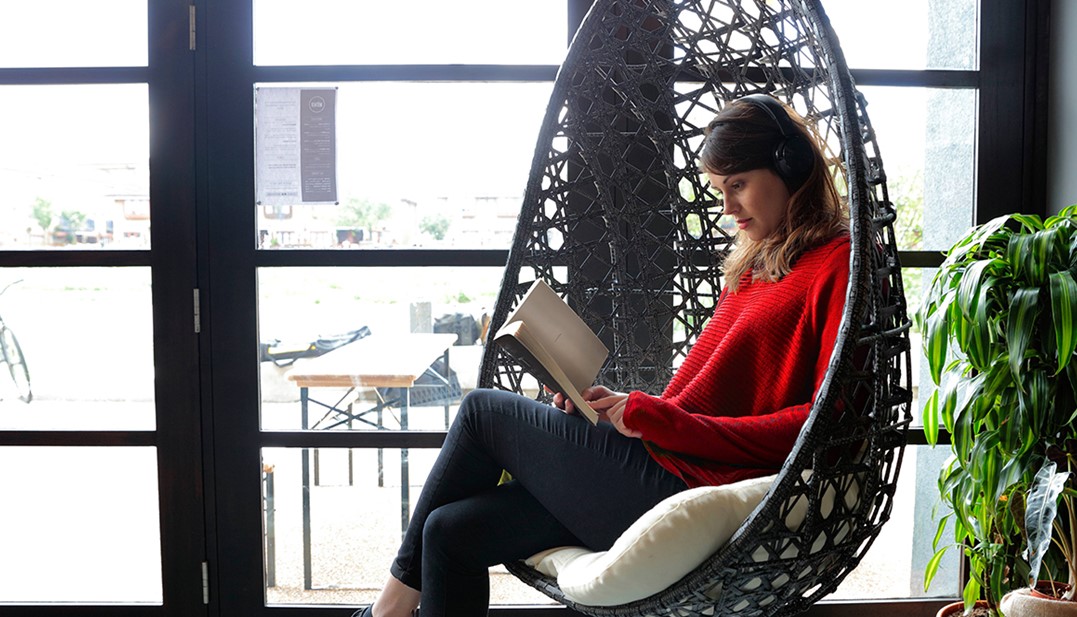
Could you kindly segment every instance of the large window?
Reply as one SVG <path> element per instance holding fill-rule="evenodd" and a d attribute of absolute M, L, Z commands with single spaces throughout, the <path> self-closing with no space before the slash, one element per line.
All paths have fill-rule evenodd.
<path fill-rule="evenodd" d="M 465 291 L 484 278 L 485 263 L 470 263 L 455 251 L 504 249 L 510 237 L 535 131 L 564 38 L 563 19 L 534 21 L 525 39 L 493 43 L 498 34 L 473 31 L 484 18 L 492 29 L 503 31 L 534 17 L 522 3 L 472 12 L 484 17 L 459 27 L 473 34 L 470 45 L 442 41 L 442 31 L 403 51 L 369 41 L 331 46 L 323 40 L 303 43 L 310 16 L 291 15 L 286 21 L 264 1 L 255 9 L 255 61 L 266 78 L 276 73 L 269 65 L 338 64 L 340 69 L 319 71 L 320 82 L 259 82 L 258 88 L 334 88 L 338 130 L 339 203 L 257 211 L 261 249 L 447 249 L 462 266 L 446 272 L 418 256 L 370 258 L 373 267 L 310 271 L 288 267 L 288 257 L 275 257 L 259 274 L 260 338 L 277 339 L 264 326 L 271 321 L 279 333 L 298 327 L 292 315 L 344 314 L 363 317 L 350 323 L 319 317 L 340 332 L 362 325 L 395 335 L 429 328 L 430 320 L 455 315 L 479 321 L 496 289 Z M 982 60 L 978 47 L 981 6 L 975 0 L 864 4 L 834 0 L 825 4 L 864 95 L 886 164 L 891 195 L 900 207 L 899 244 L 913 265 L 905 270 L 911 311 L 915 311 L 941 251 L 978 218 L 977 177 L 986 161 L 976 157 Z M 928 542 L 908 543 L 907 538 L 933 536 L 936 500 L 932 490 L 943 451 L 913 445 L 907 452 L 895 515 L 866 560 L 834 596 L 847 601 L 957 595 L 960 565 L 954 552 L 930 591 L 923 590 L 922 571 L 932 552 Z M 383 560 L 396 544 L 396 528 L 353 530 L 327 506 L 321 512 L 293 519 L 294 525 L 313 524 L 302 590 L 288 594 L 301 572 L 294 562 L 303 549 L 277 536 L 276 577 L 266 598 L 283 602 L 364 602 L 366 574 L 344 575 L 344 570 L 366 567 L 333 557 L 336 539 L 376 546 Z M 272 416 L 278 429 L 296 428 L 297 389 L 280 368 L 262 365 L 262 428 Z M 311 487 L 311 504 L 331 494 L 367 490 L 353 472 L 362 453 L 337 448 L 318 451 L 319 474 L 333 473 L 343 484 Z M 294 478 L 306 453 L 293 449 L 264 449 L 262 461 Z M 407 453 L 385 450 L 378 457 L 379 488 L 391 503 L 401 499 L 388 477 Z M 322 409 L 302 425 L 357 429 L 384 429 L 383 420 L 368 425 Z M 379 405 L 378 388 L 354 394 L 345 389 L 322 395 L 347 404 L 348 411 Z M 450 354 L 466 388 L 474 384 L 472 368 L 480 350 L 454 346 Z M 510 585 L 503 592 L 495 575 L 495 601 L 506 604 L 544 602 L 542 597 Z M 443 415 L 437 405 L 410 414 L 413 429 L 437 431 Z M 546 79 L 525 83 L 522 61 L 548 65 Z M 426 32 L 428 19 L 443 19 L 442 8 L 422 12 L 413 32 Z M 411 454 L 412 491 L 420 488 L 422 455 Z M 366 285 L 383 271 L 415 284 L 400 288 L 387 281 Z M 914 332 L 914 385 L 919 385 L 919 334 Z M 393 19 L 379 14 L 348 15 L 341 9 L 341 20 Z M 276 306 L 268 300 L 286 289 L 293 303 Z M 411 75 L 442 74 L 446 82 L 413 81 Z M 311 305 L 307 311 L 279 310 L 296 302 Z M 327 277 L 333 290 L 318 290 L 318 277 Z M 426 268 L 425 276 L 399 266 L 406 264 Z M 400 35 L 389 26 L 378 37 Z M 280 70 L 290 80 L 304 72 Z M 553 38 L 537 34 L 544 23 Z M 922 442 L 922 434 L 914 428 L 912 441 Z M 353 259 L 326 258 L 352 266 Z M 445 48 L 432 54 L 426 43 Z M 292 579 L 279 574 L 290 566 Z M 459 61 L 463 67 L 440 66 Z"/>
<path fill-rule="evenodd" d="M 590 0 L 493 0 L 390 2 L 250 0 L 43 0 L 5 3 L 0 35 L 0 336 L 9 366 L 0 366 L 0 496 L 0 606 L 0 613 L 47 615 L 254 615 L 341 614 L 374 598 L 461 396 L 476 385 L 486 317 L 491 313 L 553 79 Z M 915 311 L 944 249 L 967 227 L 1004 211 L 1042 211 L 1038 93 L 1043 86 L 1041 0 L 822 0 L 866 100 L 899 214 L 897 227 L 910 310 Z M 893 516 L 860 567 L 812 615 L 846 614 L 848 604 L 889 615 L 958 595 L 961 574 L 955 551 L 928 592 L 921 583 L 934 532 L 935 478 L 945 451 L 924 446 L 919 391 Z M 562 609 L 497 567 L 492 571 L 494 614 L 563 615 Z M 361 368 L 341 373 L 327 354 L 340 350 Z M 926 382 L 914 331 L 913 386 Z"/>
<path fill-rule="evenodd" d="M 0 25 L 0 315 L 0 536 L 0 613 L 75 614 L 97 604 L 118 612 L 179 614 L 201 604 L 199 579 L 176 575 L 179 571 L 198 571 L 205 558 L 197 371 L 197 340 L 192 327 L 194 186 L 191 158 L 195 129 L 192 117 L 193 63 L 189 49 L 164 33 L 186 28 L 186 1 L 105 0 L 93 3 L 62 0 L 3 3 Z"/>
<path fill-rule="evenodd" d="M 421 2 L 404 6 L 332 1 L 311 5 L 261 0 L 233 3 L 229 14 L 249 24 L 250 37 L 226 42 L 206 52 L 244 57 L 249 73 L 210 63 L 207 78 L 213 99 L 238 103 L 209 109 L 209 155 L 237 161 L 246 174 L 210 185 L 211 239 L 229 243 L 221 258 L 230 268 L 210 273 L 212 289 L 227 288 L 255 307 L 248 318 L 227 299 L 212 298 L 212 329 L 258 324 L 214 349 L 214 370 L 247 371 L 258 349 L 258 378 L 253 391 L 221 390 L 217 401 L 235 400 L 229 420 L 217 425 L 225 442 L 218 465 L 259 470 L 261 495 L 228 490 L 219 507 L 244 513 L 244 535 L 253 521 L 257 544 L 226 540 L 225 552 L 262 552 L 262 571 L 222 572 L 222 585 L 253 583 L 263 590 L 261 598 L 222 598 L 222 610 L 246 610 L 249 606 L 361 605 L 374 600 L 442 438 L 463 393 L 475 387 L 486 317 L 492 312 L 541 123 L 559 62 L 585 6 L 576 2 L 517 1 Z M 494 572 L 493 598 L 500 605 L 552 605 L 502 570 Z M 250 486 L 250 475 L 222 478 L 230 487 Z M 324 358 L 320 350 L 338 346 L 340 351 Z"/>

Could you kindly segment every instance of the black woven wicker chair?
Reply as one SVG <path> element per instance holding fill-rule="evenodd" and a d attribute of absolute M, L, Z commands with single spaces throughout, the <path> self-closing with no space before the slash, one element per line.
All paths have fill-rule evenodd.
<path fill-rule="evenodd" d="M 696 166 L 704 126 L 725 101 L 762 91 L 787 101 L 817 129 L 850 207 L 852 252 L 850 281 L 839 338 L 809 419 L 771 491 L 723 548 L 673 586 L 649 598 L 615 607 L 582 606 L 566 598 L 554 581 L 521 563 L 505 564 L 520 579 L 577 611 L 592 615 L 793 615 L 834 590 L 864 555 L 890 514 L 910 413 L 908 321 L 892 224 L 895 217 L 873 131 L 825 13 L 816 0 L 597 0 L 578 32 L 559 73 L 543 125 L 500 295 L 490 323 L 495 332 L 536 276 L 546 279 L 577 310 L 612 350 L 598 381 L 615 389 L 660 392 L 712 313 L 720 288 L 720 265 L 733 240 L 720 224 L 721 202 L 704 187 Z M 488 346 L 481 364 L 479 385 L 523 392 L 530 382 L 518 365 L 495 346 Z M 797 500 L 807 500 L 808 514 L 795 533 L 783 523 Z M 845 494 L 853 483 L 857 499 L 824 504 L 827 491 Z"/>

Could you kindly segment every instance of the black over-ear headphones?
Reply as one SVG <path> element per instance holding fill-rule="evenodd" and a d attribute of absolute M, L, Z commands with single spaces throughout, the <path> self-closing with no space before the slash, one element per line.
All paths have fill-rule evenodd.
<path fill-rule="evenodd" d="M 802 186 L 814 168 L 815 157 L 813 148 L 810 142 L 796 127 L 783 106 L 776 99 L 764 94 L 751 94 L 738 99 L 763 111 L 772 119 L 782 134 L 782 138 L 776 144 L 772 155 L 774 168 L 778 174 L 785 182 L 790 191 L 794 192 Z"/>

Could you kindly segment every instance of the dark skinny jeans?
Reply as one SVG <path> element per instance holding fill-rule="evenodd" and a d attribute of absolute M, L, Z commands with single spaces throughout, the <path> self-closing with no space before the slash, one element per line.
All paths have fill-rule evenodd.
<path fill-rule="evenodd" d="M 652 459 L 639 439 L 626 438 L 607 422 L 594 427 L 580 415 L 570 415 L 529 398 L 502 391 L 476 389 L 465 398 L 423 488 L 391 572 L 396 579 L 421 592 L 421 617 L 463 617 L 488 615 L 490 566 L 522 559 L 548 548 L 567 545 L 585 546 L 593 550 L 607 550 L 624 530 L 658 502 L 688 487 Z M 511 474 L 514 480 L 498 486 L 503 469 Z"/>

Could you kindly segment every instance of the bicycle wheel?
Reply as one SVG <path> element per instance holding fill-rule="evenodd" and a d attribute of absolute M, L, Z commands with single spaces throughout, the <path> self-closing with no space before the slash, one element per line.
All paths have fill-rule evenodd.
<path fill-rule="evenodd" d="M 22 353 L 21 347 L 12 330 L 6 327 L 1 327 L 0 336 L 0 350 L 7 365 L 18 396 L 24 403 L 30 403 L 32 399 L 29 370 Z"/>

